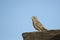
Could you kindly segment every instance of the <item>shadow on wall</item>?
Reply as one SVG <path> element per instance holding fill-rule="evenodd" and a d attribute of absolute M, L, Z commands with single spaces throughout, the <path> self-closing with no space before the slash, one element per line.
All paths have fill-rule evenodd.
<path fill-rule="evenodd" d="M 60 40 L 60 34 L 59 34 L 55 36 L 50 39 L 51 40 Z"/>

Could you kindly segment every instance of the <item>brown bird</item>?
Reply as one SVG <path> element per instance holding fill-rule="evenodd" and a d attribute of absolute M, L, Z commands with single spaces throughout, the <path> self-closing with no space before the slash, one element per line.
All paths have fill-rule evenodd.
<path fill-rule="evenodd" d="M 47 31 L 46 27 L 45 29 L 44 26 L 40 23 L 42 22 L 39 22 L 37 18 L 35 17 L 37 16 L 32 16 L 32 20 L 34 28 L 39 31 Z"/>

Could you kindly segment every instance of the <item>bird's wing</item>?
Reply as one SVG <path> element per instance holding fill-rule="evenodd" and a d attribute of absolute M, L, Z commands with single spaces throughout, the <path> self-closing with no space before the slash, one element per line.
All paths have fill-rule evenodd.
<path fill-rule="evenodd" d="M 41 30 L 47 30 L 42 24 L 42 23 L 37 20 L 35 25 Z"/>

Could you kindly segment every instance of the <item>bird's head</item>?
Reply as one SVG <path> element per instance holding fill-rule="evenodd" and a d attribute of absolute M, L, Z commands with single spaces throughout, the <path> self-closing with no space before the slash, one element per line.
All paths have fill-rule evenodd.
<path fill-rule="evenodd" d="M 37 20 L 37 17 L 36 16 L 32 16 L 32 20 Z"/>

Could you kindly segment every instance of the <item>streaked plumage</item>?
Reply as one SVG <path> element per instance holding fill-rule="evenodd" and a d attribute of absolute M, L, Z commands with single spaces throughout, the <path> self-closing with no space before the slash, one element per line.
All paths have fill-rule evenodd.
<path fill-rule="evenodd" d="M 46 27 L 45 29 L 44 26 L 40 23 L 42 22 L 39 22 L 37 18 L 35 17 L 37 16 L 32 16 L 32 22 L 35 29 L 39 31 L 47 31 Z"/>

